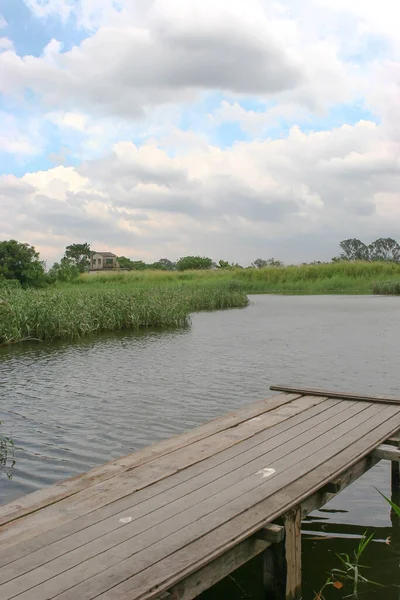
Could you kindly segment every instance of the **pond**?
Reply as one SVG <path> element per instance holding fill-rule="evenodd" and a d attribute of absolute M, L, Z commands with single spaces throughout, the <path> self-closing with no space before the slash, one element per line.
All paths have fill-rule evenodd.
<path fill-rule="evenodd" d="M 193 315 L 192 327 L 178 331 L 107 335 L 70 344 L 65 343 L 15 346 L 0 349 L 0 430 L 15 441 L 14 467 L 10 461 L 0 469 L 0 503 L 4 503 L 42 487 L 185 430 L 270 394 L 269 385 L 281 383 L 373 394 L 399 395 L 398 341 L 400 330 L 399 298 L 366 296 L 252 296 L 249 308 Z M 363 561 L 373 568 L 367 578 L 386 584 L 400 584 L 398 530 L 391 527 L 389 507 L 374 488 L 390 494 L 389 464 L 381 463 L 303 523 L 304 599 L 314 600 L 313 590 L 320 589 L 330 568 L 339 566 L 334 553 L 352 551 L 364 530 L 375 531 L 375 541 L 369 547 Z M 202 596 L 205 600 L 251 598 L 260 600 L 259 563 L 253 562 Z M 399 588 L 391 587 L 384 590 L 370 586 L 362 598 L 399 598 Z M 327 598 L 343 596 L 335 589 Z M 392 537 L 391 546 L 384 542 Z"/>

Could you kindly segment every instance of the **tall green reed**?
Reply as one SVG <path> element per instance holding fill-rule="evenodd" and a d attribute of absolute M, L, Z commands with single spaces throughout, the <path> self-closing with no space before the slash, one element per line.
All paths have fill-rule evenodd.
<path fill-rule="evenodd" d="M 190 312 L 245 306 L 249 303 L 243 290 L 231 290 L 229 286 L 201 287 L 188 288 L 181 286 L 159 288 L 145 287 L 136 289 L 130 286 L 112 285 L 102 285 L 82 287 L 64 285 L 41 290 L 10 288 L 0 288 L 0 344 L 7 344 L 25 340 L 40 340 L 73 339 L 106 331 L 114 331 L 126 329 L 163 328 L 183 327 L 189 323 Z"/>

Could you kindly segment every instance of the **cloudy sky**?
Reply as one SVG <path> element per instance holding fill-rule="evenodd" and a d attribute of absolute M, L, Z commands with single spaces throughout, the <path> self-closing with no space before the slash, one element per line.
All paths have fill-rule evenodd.
<path fill-rule="evenodd" d="M 69 0 L 0 0 L 0 239 L 15 238 L 35 245 L 49 264 L 60 257 L 66 244 L 87 241 L 97 250 L 107 250 L 145 261 L 199 254 L 248 264 L 257 257 L 297 262 L 328 259 L 338 253 L 338 242 L 348 237 L 359 237 L 368 242 L 378 237 L 400 237 L 400 3 L 396 0 Z"/>

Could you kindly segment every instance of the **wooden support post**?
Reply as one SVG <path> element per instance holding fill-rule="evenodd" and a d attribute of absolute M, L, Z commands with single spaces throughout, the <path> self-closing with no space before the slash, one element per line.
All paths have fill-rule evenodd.
<path fill-rule="evenodd" d="M 400 463 L 399 465 L 400 457 L 400 441 L 397 435 L 389 439 L 387 443 L 380 446 L 373 452 L 373 456 L 380 459 L 391 461 L 391 499 L 395 504 L 399 505 L 400 501 Z M 392 509 L 391 512 L 391 516 L 392 526 L 398 530 L 400 527 L 400 519 L 396 512 Z"/>
<path fill-rule="evenodd" d="M 283 525 L 285 533 L 285 538 L 283 542 L 271 546 L 264 554 L 264 580 L 265 600 L 299 600 L 301 597 L 301 507 L 296 507 L 283 516 Z"/>
<path fill-rule="evenodd" d="M 400 505 L 400 464 L 396 461 L 391 461 L 391 500 L 395 505 Z M 391 514 L 390 512 L 392 527 L 399 530 L 400 526 L 400 519 L 398 514 L 391 507 Z"/>
<path fill-rule="evenodd" d="M 392 461 L 391 466 L 391 486 L 392 496 L 396 494 L 398 499 L 400 492 L 400 465 L 398 461 Z M 399 432 L 388 441 L 399 450 L 400 446 L 400 439 Z M 396 502 L 397 501 L 392 498 L 392 501 Z"/>
<path fill-rule="evenodd" d="M 287 568 L 286 591 L 286 596 L 285 600 L 298 600 L 301 596 L 301 507 L 299 506 L 291 510 L 284 516 L 285 538 L 285 547 Z"/>
<path fill-rule="evenodd" d="M 391 461 L 391 501 L 399 506 L 400 503 L 400 463 L 397 461 Z M 391 507 L 391 521 L 393 529 L 397 534 L 393 537 L 398 538 L 399 531 L 400 525 L 400 519 L 398 514 Z M 400 446 L 400 441 L 397 434 L 397 450 Z"/>
<path fill-rule="evenodd" d="M 392 494 L 399 494 L 400 492 L 400 466 L 399 462 L 395 461 L 391 461 L 391 488 Z"/>

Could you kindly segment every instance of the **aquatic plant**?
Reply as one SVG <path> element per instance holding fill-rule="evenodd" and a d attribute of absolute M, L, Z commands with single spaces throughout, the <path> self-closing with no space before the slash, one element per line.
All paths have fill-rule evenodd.
<path fill-rule="evenodd" d="M 230 289 L 230 285 L 220 285 L 188 288 L 181 286 L 163 288 L 143 287 L 136 289 L 130 286 L 88 286 L 83 288 L 65 285 L 47 288 L 43 290 L 0 288 L 0 344 L 7 344 L 25 340 L 40 340 L 73 339 L 100 332 L 130 329 L 183 327 L 189 323 L 190 313 L 196 311 L 221 309 L 247 306 L 249 300 L 242 289 Z"/>
<path fill-rule="evenodd" d="M 385 586 L 367 579 L 363 573 L 368 567 L 360 564 L 360 560 L 365 550 L 373 539 L 374 533 L 369 535 L 365 532 L 354 551 L 352 556 L 346 553 L 335 554 L 341 564 L 341 568 L 333 568 L 323 586 L 319 592 L 315 594 L 314 600 L 325 600 L 323 595 L 325 590 L 330 587 L 338 589 L 345 589 L 350 583 L 351 591 L 344 597 L 358 599 L 359 597 L 359 589 L 361 585 L 369 584 L 383 587 Z"/>

